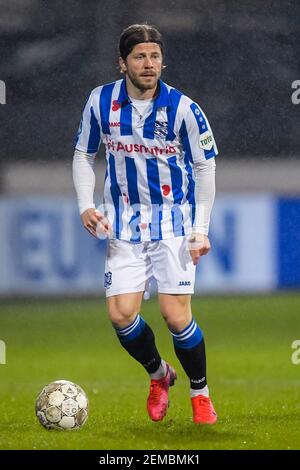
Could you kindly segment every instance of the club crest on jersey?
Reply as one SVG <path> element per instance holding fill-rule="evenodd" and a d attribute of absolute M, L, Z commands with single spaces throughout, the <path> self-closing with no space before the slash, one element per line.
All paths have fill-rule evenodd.
<path fill-rule="evenodd" d="M 164 138 L 167 136 L 168 132 L 168 122 L 155 121 L 154 130 L 154 134 L 158 137 Z"/>
<path fill-rule="evenodd" d="M 104 287 L 107 288 L 110 286 L 111 286 L 112 282 L 112 273 L 109 271 L 104 274 Z"/>
<path fill-rule="evenodd" d="M 214 142 L 212 134 L 210 131 L 207 131 L 200 135 L 199 145 L 200 143 L 200 148 L 205 149 L 203 150 L 208 150 L 212 149 Z"/>

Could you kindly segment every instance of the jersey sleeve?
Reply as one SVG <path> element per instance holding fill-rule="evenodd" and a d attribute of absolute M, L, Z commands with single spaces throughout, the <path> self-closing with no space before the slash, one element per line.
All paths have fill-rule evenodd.
<path fill-rule="evenodd" d="M 99 100 L 96 99 L 95 93 L 92 92 L 89 97 L 87 101 L 83 110 L 82 116 L 79 127 L 76 137 L 76 142 L 75 149 L 84 152 L 91 154 L 94 154 L 98 152 L 101 141 L 101 133 L 99 121 L 99 105 L 98 107 Z"/>
<path fill-rule="evenodd" d="M 209 122 L 203 111 L 197 103 L 190 102 L 182 124 L 181 133 L 183 147 L 191 162 L 196 162 L 204 161 L 217 156 L 218 152 L 217 148 Z"/>

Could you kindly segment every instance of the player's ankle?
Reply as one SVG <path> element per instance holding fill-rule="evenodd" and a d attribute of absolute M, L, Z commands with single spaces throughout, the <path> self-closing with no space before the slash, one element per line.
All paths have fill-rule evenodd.
<path fill-rule="evenodd" d="M 149 374 L 150 378 L 154 380 L 158 380 L 166 376 L 167 372 L 167 364 L 162 358 L 161 363 L 157 370 L 153 373 L 151 373 Z"/>
<path fill-rule="evenodd" d="M 190 397 L 193 398 L 199 395 L 202 395 L 206 397 L 209 397 L 209 389 L 207 385 L 206 386 L 200 389 L 190 389 Z"/>

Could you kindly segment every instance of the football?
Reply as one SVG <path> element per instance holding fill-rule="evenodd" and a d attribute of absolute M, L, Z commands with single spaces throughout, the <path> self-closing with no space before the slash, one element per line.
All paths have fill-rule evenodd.
<path fill-rule="evenodd" d="M 37 397 L 35 408 L 37 417 L 42 425 L 48 429 L 73 430 L 78 429 L 83 426 L 87 419 L 88 415 L 88 409 L 89 405 L 87 396 L 81 387 L 76 384 L 66 380 L 57 380 L 46 385 Z"/>

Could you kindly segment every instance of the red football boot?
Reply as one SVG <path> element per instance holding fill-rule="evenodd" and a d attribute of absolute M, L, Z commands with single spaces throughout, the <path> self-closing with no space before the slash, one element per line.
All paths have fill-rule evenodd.
<path fill-rule="evenodd" d="M 202 395 L 198 395 L 191 398 L 192 405 L 193 411 L 193 419 L 194 423 L 207 424 L 212 424 L 216 423 L 217 419 L 217 415 L 214 409 L 211 399 Z"/>
<path fill-rule="evenodd" d="M 167 364 L 167 372 L 166 376 L 158 380 L 152 379 L 150 385 L 150 390 L 147 402 L 147 407 L 148 413 L 150 417 L 153 421 L 162 421 L 167 412 L 167 409 L 169 405 L 168 395 L 169 387 L 174 385 L 175 381 L 177 378 L 176 371 L 172 367 Z"/>

